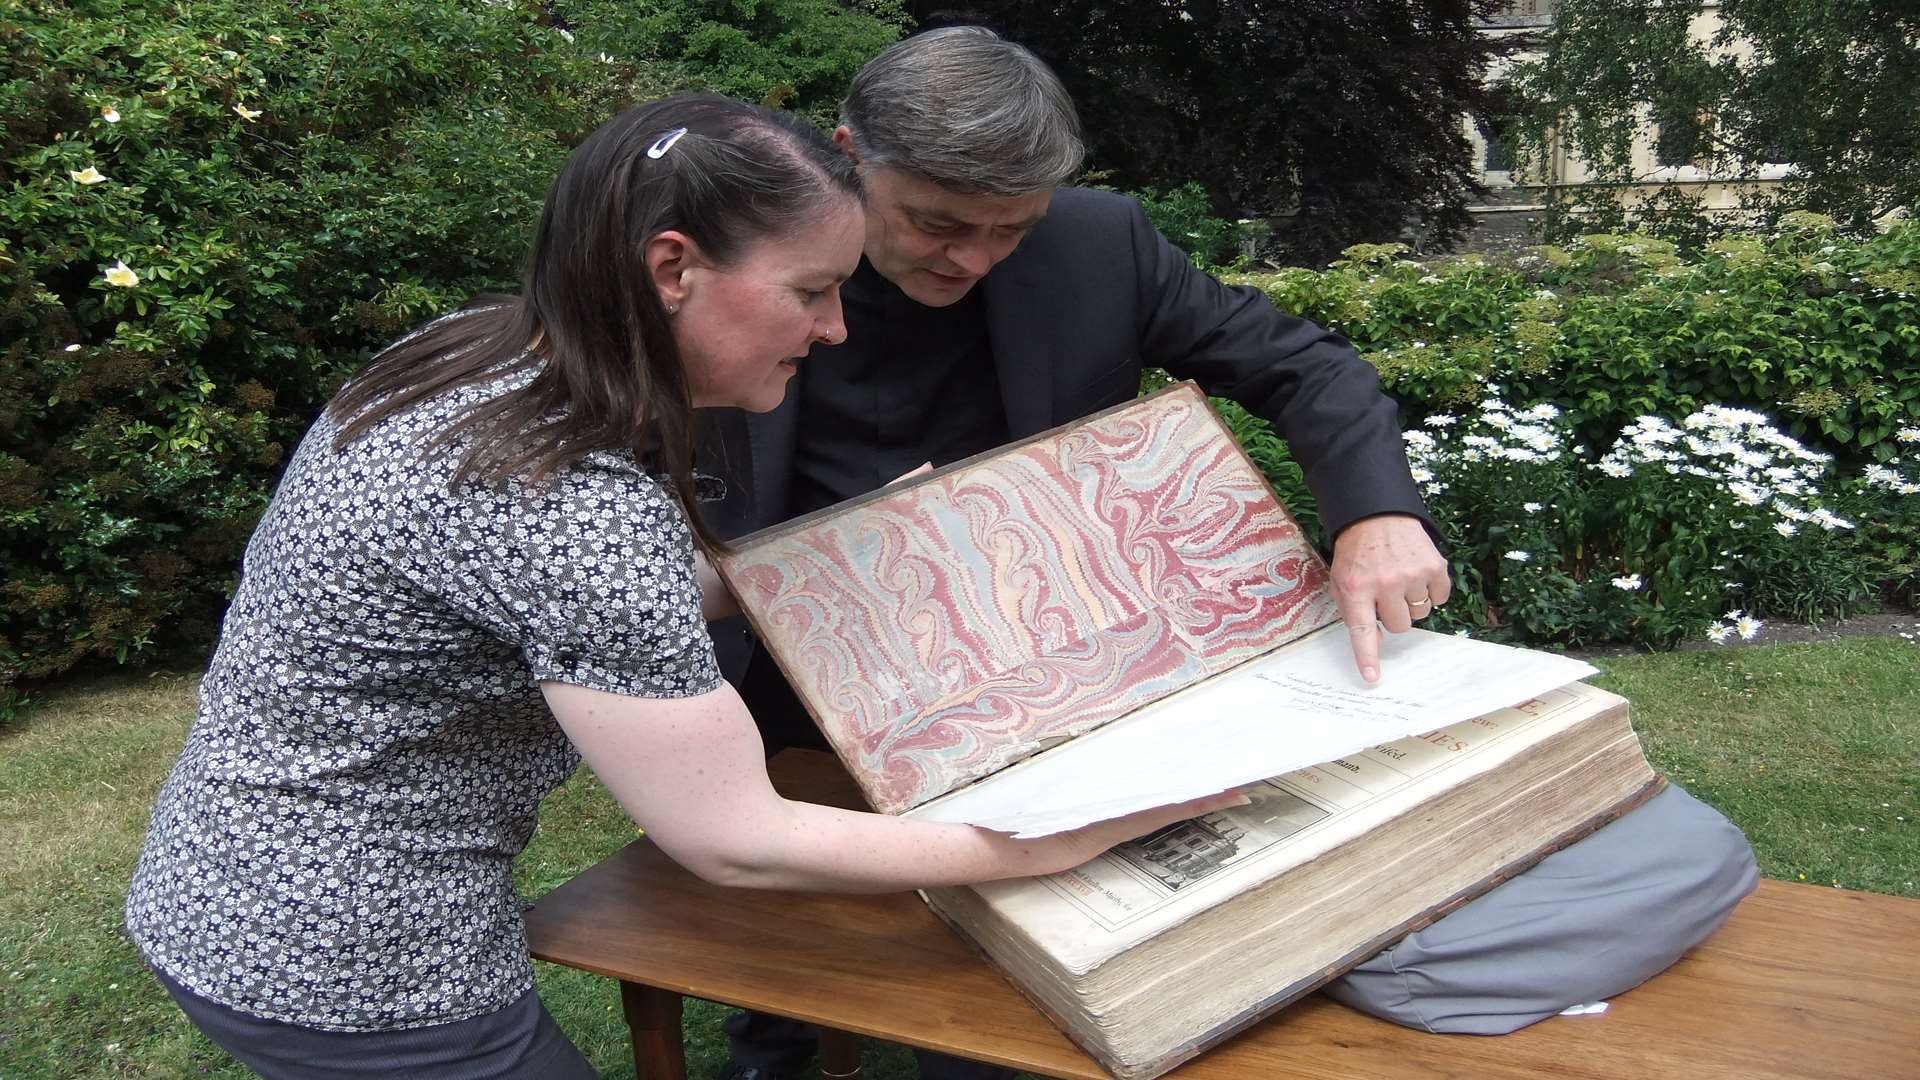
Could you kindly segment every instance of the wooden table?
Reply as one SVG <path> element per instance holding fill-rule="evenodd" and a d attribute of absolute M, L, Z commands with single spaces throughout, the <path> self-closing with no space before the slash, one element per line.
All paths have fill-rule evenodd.
<path fill-rule="evenodd" d="M 1169 1074 L 1182 1080 L 1261 1078 L 1587 1078 L 1686 1077 L 1690 1080 L 1834 1077 L 1888 1080 L 1920 1079 L 1920 901 L 1766 881 L 1720 931 L 1661 976 L 1615 1000 L 1602 1016 L 1552 1019 L 1504 1037 L 1441 1036 L 1410 1031 L 1312 996 Z M 855 897 L 726 889 L 700 882 L 643 838 L 551 893 L 527 914 L 533 956 L 619 979 L 641 1080 L 684 1080 L 679 998 L 685 995 L 802 1019 L 839 1033 L 874 1037 L 1056 1077 L 1099 1080 L 1107 1076 L 910 894 Z M 775 783 L 791 797 L 844 806 L 860 805 L 852 785 L 830 755 L 788 750 L 771 763 Z M 830 1036 L 822 1047 L 822 1068 L 841 1073 L 858 1061 L 858 1041 Z"/>

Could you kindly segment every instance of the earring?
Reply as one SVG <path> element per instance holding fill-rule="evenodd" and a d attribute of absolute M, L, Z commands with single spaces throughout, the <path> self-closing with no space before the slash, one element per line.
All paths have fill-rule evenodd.
<path fill-rule="evenodd" d="M 667 314 L 672 315 L 676 314 L 679 309 L 678 305 L 674 304 L 670 304 L 666 306 Z"/>

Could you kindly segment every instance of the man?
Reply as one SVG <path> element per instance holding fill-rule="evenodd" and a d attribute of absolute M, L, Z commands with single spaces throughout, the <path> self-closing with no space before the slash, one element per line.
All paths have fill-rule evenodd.
<path fill-rule="evenodd" d="M 1333 544 L 1333 584 L 1363 678 L 1377 679 L 1380 628 L 1399 633 L 1447 599 L 1448 579 L 1405 459 L 1392 401 L 1380 392 L 1374 371 L 1338 336 L 1277 312 L 1255 290 L 1221 287 L 1157 234 L 1131 199 L 1059 186 L 1078 171 L 1084 154 L 1071 101 L 1052 73 L 1026 50 L 977 27 L 923 33 L 889 48 L 854 77 L 834 140 L 856 163 L 868 197 L 865 260 L 842 292 L 849 340 L 807 356 L 778 411 L 747 418 L 725 450 L 730 494 L 708 517 L 733 534 L 774 523 L 874 489 L 926 462 L 940 466 L 1134 397 L 1143 365 L 1161 366 L 1272 421 L 1302 466 Z M 1395 1021 L 1432 1030 L 1500 1032 L 1637 984 L 1713 929 L 1755 882 L 1751 854 L 1737 828 L 1675 788 L 1639 810 L 1373 959 L 1329 990 L 1341 1000 Z M 768 1080 L 799 1071 L 812 1052 L 804 1026 L 746 1013 L 728 1022 L 737 1080 Z M 734 677 L 767 737 L 769 751 L 821 742 L 763 652 Z M 922 1055 L 923 1076 L 988 1076 L 999 1072 Z M 716 643 L 734 666 L 751 645 L 737 632 L 716 631 Z"/>

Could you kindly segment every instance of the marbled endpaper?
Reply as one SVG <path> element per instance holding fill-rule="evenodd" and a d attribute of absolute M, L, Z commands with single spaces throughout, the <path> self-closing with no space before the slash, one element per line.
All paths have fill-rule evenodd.
<path fill-rule="evenodd" d="M 1083 422 L 748 538 L 721 564 L 755 627 L 877 810 L 899 813 L 1335 620 L 1325 567 L 1195 387 L 1185 384 Z"/>

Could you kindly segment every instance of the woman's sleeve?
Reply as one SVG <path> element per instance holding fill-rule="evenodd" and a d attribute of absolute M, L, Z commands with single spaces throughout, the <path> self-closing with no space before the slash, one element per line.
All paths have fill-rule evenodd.
<path fill-rule="evenodd" d="M 536 489 L 517 484 L 483 488 L 469 486 L 427 509 L 440 565 L 427 568 L 442 599 L 519 651 L 533 681 L 558 681 L 633 697 L 683 697 L 713 690 L 721 680 L 700 605 L 690 530 L 677 503 L 662 484 L 628 462 L 594 454 Z"/>

